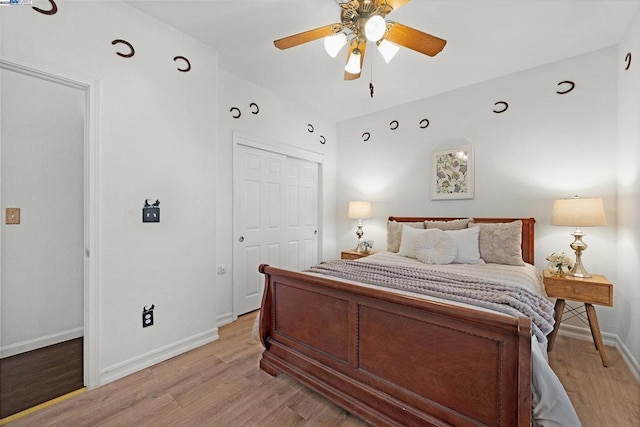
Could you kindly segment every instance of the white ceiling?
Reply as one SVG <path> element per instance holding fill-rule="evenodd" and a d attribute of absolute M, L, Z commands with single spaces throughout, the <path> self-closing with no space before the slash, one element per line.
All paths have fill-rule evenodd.
<path fill-rule="evenodd" d="M 326 55 L 321 39 L 283 51 L 274 47 L 273 40 L 339 21 L 340 8 L 336 0 L 253 0 L 143 1 L 133 0 L 128 4 L 217 49 L 220 67 L 327 119 L 338 121 L 362 115 L 490 79 L 617 44 L 622 39 L 633 17 L 640 9 L 640 0 L 414 0 L 388 15 L 387 18 L 448 40 L 444 50 L 433 58 L 402 48 L 390 64 L 386 64 L 378 52 L 371 48 L 367 50 L 361 79 L 354 81 L 343 81 L 346 48 L 335 59 Z M 371 99 L 368 88 L 372 66 L 375 95 Z M 197 59 L 191 58 L 192 65 L 197 67 Z"/>

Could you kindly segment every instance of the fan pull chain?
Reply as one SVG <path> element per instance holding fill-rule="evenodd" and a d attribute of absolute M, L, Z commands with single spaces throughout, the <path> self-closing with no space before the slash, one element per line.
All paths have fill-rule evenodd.
<path fill-rule="evenodd" d="M 371 66 L 371 74 L 369 86 L 370 93 L 370 97 L 373 98 L 374 94 L 373 74 L 373 59 L 370 60 Z"/>

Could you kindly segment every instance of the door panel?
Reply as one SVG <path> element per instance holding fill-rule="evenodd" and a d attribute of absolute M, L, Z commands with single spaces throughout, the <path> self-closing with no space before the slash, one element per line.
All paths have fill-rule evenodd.
<path fill-rule="evenodd" d="M 318 212 L 319 208 L 318 197 L 318 164 L 307 160 L 289 158 L 289 162 L 296 166 L 289 171 L 296 171 L 288 176 L 288 186 L 297 188 L 295 200 L 290 198 L 290 203 L 295 203 L 296 209 L 291 211 L 296 217 L 295 221 L 296 227 L 288 227 L 288 233 L 289 241 L 297 241 L 299 249 L 295 270 L 302 270 L 318 263 Z"/>
<path fill-rule="evenodd" d="M 264 279 L 258 272 L 258 265 L 263 263 L 294 270 L 302 270 L 318 262 L 318 164 L 272 152 L 237 144 L 234 155 L 234 274 L 233 278 L 234 296 L 234 315 L 238 315 L 257 309 L 260 305 Z"/>
<path fill-rule="evenodd" d="M 263 281 L 258 272 L 258 264 L 267 263 L 280 266 L 281 259 L 282 223 L 283 216 L 281 211 L 282 195 L 284 184 L 282 173 L 287 156 L 238 145 L 234 154 L 234 213 L 236 233 L 234 247 L 234 310 L 237 315 L 254 310 L 260 305 L 262 293 Z"/>

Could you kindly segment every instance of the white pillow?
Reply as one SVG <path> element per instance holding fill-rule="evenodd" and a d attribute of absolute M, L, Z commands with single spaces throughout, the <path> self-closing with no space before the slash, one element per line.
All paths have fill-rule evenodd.
<path fill-rule="evenodd" d="M 457 249 L 457 255 L 453 262 L 453 263 L 466 264 L 484 264 L 485 262 L 480 258 L 479 243 L 479 228 L 477 227 L 470 228 L 459 230 L 446 230 L 443 232 L 452 237 L 456 243 Z"/>
<path fill-rule="evenodd" d="M 426 229 L 418 229 L 410 226 L 404 225 L 402 227 L 402 233 L 400 245 L 398 253 L 399 255 L 412 258 L 416 258 L 415 247 L 415 241 L 417 237 L 426 232 Z"/>
<path fill-rule="evenodd" d="M 458 251 L 455 240 L 440 229 L 427 229 L 425 233 L 418 236 L 415 240 L 415 251 L 417 260 L 426 264 L 448 264 L 455 260 Z"/>

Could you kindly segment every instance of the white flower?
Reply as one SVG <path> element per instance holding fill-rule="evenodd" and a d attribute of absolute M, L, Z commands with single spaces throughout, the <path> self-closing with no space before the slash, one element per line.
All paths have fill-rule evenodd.
<path fill-rule="evenodd" d="M 545 259 L 556 267 L 565 267 L 573 265 L 573 259 L 567 256 L 564 252 L 556 253 L 554 252 Z"/>

